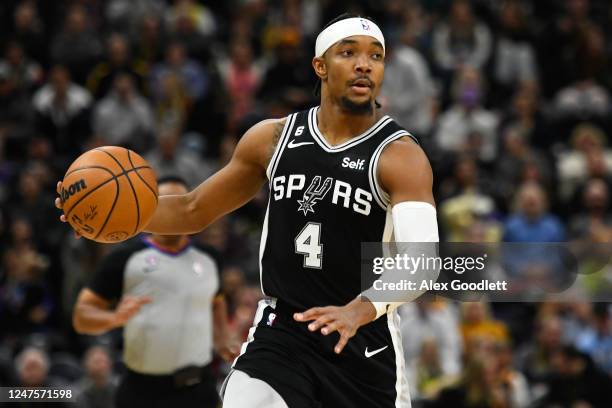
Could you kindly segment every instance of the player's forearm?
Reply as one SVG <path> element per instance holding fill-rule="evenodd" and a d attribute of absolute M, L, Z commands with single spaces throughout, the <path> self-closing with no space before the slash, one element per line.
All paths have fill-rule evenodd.
<path fill-rule="evenodd" d="M 81 334 L 96 335 L 102 334 L 115 328 L 118 327 L 114 311 L 105 310 L 95 306 L 86 304 L 76 304 L 73 315 L 73 325 L 76 332 Z"/>
<path fill-rule="evenodd" d="M 161 234 L 175 235 L 196 233 L 202 230 L 205 226 L 202 220 L 198 218 L 196 203 L 191 194 L 183 195 L 170 195 L 160 196 L 156 210 L 151 220 L 145 229 L 146 232 Z"/>

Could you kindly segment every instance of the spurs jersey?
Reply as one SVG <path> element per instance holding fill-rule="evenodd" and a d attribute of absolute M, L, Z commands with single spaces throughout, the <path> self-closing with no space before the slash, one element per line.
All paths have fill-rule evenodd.
<path fill-rule="evenodd" d="M 318 306 L 346 304 L 360 293 L 360 251 L 362 242 L 390 241 L 392 234 L 392 222 L 388 195 L 381 187 L 377 178 L 377 165 L 383 149 L 390 143 L 402 137 L 408 137 L 417 140 L 388 116 L 383 117 L 364 133 L 336 146 L 329 145 L 317 125 L 318 106 L 309 110 L 289 115 L 267 170 L 270 189 L 270 196 L 263 229 L 260 250 L 260 268 L 262 289 L 265 295 L 277 298 L 300 310 Z"/>

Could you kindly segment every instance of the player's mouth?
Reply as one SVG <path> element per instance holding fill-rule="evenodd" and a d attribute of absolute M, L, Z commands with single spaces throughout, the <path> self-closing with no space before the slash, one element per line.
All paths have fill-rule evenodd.
<path fill-rule="evenodd" d="M 373 84 L 369 79 L 365 78 L 361 78 L 356 80 L 355 80 L 350 83 L 350 87 L 353 91 L 354 92 L 360 95 L 363 95 L 368 94 L 373 87 Z"/>

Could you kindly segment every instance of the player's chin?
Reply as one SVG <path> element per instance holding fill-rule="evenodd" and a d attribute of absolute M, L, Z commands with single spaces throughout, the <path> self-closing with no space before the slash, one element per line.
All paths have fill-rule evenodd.
<path fill-rule="evenodd" d="M 345 95 L 341 100 L 344 109 L 348 111 L 356 114 L 361 113 L 370 113 L 372 108 L 372 96 L 365 96 Z"/>

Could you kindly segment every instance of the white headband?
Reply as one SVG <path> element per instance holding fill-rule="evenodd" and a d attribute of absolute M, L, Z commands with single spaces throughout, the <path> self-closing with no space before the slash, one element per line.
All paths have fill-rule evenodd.
<path fill-rule="evenodd" d="M 376 39 L 382 44 L 383 50 L 385 49 L 385 43 L 383 35 L 379 27 L 373 22 L 367 19 L 357 17 L 341 20 L 333 24 L 326 28 L 317 36 L 315 48 L 315 56 L 320 57 L 335 43 L 347 37 L 358 35 L 364 35 L 372 37 Z"/>

